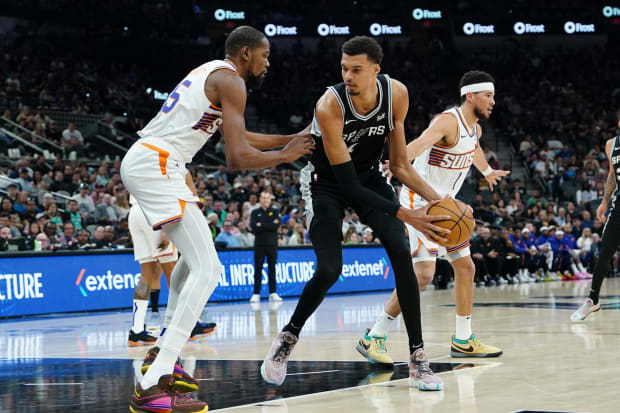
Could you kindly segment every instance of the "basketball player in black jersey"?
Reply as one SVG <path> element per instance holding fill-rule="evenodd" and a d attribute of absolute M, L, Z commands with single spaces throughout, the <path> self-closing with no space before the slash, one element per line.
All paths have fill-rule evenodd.
<path fill-rule="evenodd" d="M 270 384 L 281 385 L 285 379 L 288 357 L 298 338 L 303 325 L 320 304 L 331 286 L 337 281 L 342 269 L 342 220 L 346 206 L 353 206 L 363 222 L 369 225 L 382 242 L 393 266 L 399 300 L 403 304 L 403 314 L 409 337 L 410 353 L 410 384 L 424 390 L 443 390 L 443 381 L 431 371 L 423 347 L 421 328 L 419 293 L 402 219 L 438 242 L 445 243 L 445 232 L 432 224 L 440 216 L 427 216 L 427 207 L 412 211 L 401 207 L 392 188 L 381 174 L 379 163 L 387 139 L 392 173 L 402 182 L 430 201 L 440 200 L 438 194 L 416 173 L 407 159 L 404 125 L 409 103 L 407 89 L 401 82 L 379 74 L 383 54 L 380 46 L 375 40 L 365 36 L 357 36 L 345 42 L 342 48 L 341 68 L 344 82 L 330 87 L 317 102 L 311 132 L 317 144 L 311 160 L 301 173 L 302 192 L 309 210 L 307 221 L 310 236 L 317 258 L 316 274 L 305 287 L 290 321 L 276 337 L 261 369 L 262 378 Z"/>
<path fill-rule="evenodd" d="M 600 310 L 599 295 L 602 283 L 609 271 L 610 267 L 610 261 L 614 254 L 620 244 L 620 205 L 618 197 L 618 188 L 620 188 L 620 135 L 614 138 L 607 140 L 605 149 L 609 164 L 609 171 L 603 198 L 599 206 L 596 211 L 597 218 L 602 222 L 606 222 L 602 235 L 601 245 L 598 260 L 594 268 L 592 282 L 589 296 L 579 308 L 571 316 L 571 321 L 576 322 L 585 320 L 589 314 Z M 612 206 L 608 217 L 605 216 L 612 193 L 613 195 Z M 617 125 L 620 129 L 620 109 L 617 114 Z"/>

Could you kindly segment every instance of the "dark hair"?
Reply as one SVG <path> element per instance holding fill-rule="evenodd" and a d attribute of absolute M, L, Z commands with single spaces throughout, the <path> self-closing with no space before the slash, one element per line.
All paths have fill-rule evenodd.
<path fill-rule="evenodd" d="M 461 78 L 459 85 L 459 94 L 461 88 L 465 86 L 477 83 L 488 82 L 494 83 L 495 81 L 493 77 L 489 73 L 482 71 L 477 70 L 473 70 L 465 73 Z M 461 103 L 465 102 L 465 95 L 461 95 Z"/>
<path fill-rule="evenodd" d="M 225 42 L 225 54 L 232 56 L 236 55 L 242 47 L 247 46 L 251 49 L 257 48 L 266 37 L 263 33 L 249 26 L 240 26 L 232 31 L 228 36 Z"/>
<path fill-rule="evenodd" d="M 342 46 L 342 53 L 352 56 L 363 54 L 367 55 L 368 60 L 376 64 L 381 64 L 383 57 L 383 52 L 381 47 L 376 40 L 367 36 L 355 36 L 345 42 Z"/>
<path fill-rule="evenodd" d="M 620 122 L 620 109 L 618 109 L 617 114 L 617 120 L 619 120 Z"/>

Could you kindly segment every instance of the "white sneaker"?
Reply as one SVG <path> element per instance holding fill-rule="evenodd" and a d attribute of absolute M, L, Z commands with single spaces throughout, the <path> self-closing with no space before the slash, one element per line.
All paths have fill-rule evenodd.
<path fill-rule="evenodd" d="M 282 298 L 276 293 L 271 293 L 269 296 L 269 301 L 272 302 L 281 302 L 282 300 Z"/>
<path fill-rule="evenodd" d="M 581 306 L 572 314 L 570 318 L 572 322 L 577 322 L 585 320 L 589 314 L 600 310 L 600 303 L 594 304 L 592 298 L 587 298 Z"/>
<path fill-rule="evenodd" d="M 258 294 L 253 294 L 251 298 L 250 299 L 250 303 L 259 303 L 260 301 L 260 295 Z"/>
<path fill-rule="evenodd" d="M 424 350 L 421 348 L 415 351 L 410 357 L 409 366 L 409 387 L 416 387 L 420 390 L 427 391 L 440 391 L 444 389 L 444 384 L 442 379 L 434 374 L 430 368 L 429 363 Z"/>
<path fill-rule="evenodd" d="M 260 372 L 263 380 L 269 384 L 279 386 L 285 381 L 287 370 L 287 365 L 290 354 L 298 340 L 299 339 L 289 332 L 280 332 L 275 338 L 268 354 L 260 368 Z"/>

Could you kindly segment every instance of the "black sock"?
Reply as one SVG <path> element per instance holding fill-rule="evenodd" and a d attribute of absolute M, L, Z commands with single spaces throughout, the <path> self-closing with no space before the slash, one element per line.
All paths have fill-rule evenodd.
<path fill-rule="evenodd" d="M 284 332 L 289 332 L 297 337 L 299 337 L 299 335 L 303 326 L 302 327 L 298 327 L 294 326 L 290 321 L 282 330 Z"/>
<path fill-rule="evenodd" d="M 160 291 L 161 290 L 157 289 L 158 290 L 152 289 L 150 293 L 151 309 L 153 313 L 159 312 L 159 295 Z"/>
<path fill-rule="evenodd" d="M 590 289 L 589 298 L 592 299 L 594 305 L 596 305 L 598 303 L 599 299 L 599 291 L 597 290 Z"/>

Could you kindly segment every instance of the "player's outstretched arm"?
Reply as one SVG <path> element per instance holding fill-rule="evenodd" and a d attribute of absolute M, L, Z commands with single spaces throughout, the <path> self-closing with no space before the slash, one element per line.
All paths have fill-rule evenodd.
<path fill-rule="evenodd" d="M 416 228 L 422 231 L 426 236 L 439 242 L 446 242 L 439 234 L 450 232 L 434 225 L 430 222 L 436 220 L 447 219 L 448 217 L 427 216 L 425 211 L 413 211 L 403 208 L 397 203 L 385 198 L 363 186 L 359 181 L 355 168 L 347 147 L 342 138 L 343 126 L 342 111 L 334 95 L 328 91 L 319 100 L 316 107 L 316 116 L 322 135 L 324 147 L 335 177 L 344 196 L 356 205 L 368 205 L 375 209 L 382 211 L 409 223 Z"/>
<path fill-rule="evenodd" d="M 473 164 L 484 177 L 489 184 L 490 191 L 493 191 L 493 187 L 498 184 L 502 177 L 509 175 L 510 171 L 499 170 L 495 170 L 491 168 L 486 159 L 480 145 L 479 144 L 475 151 Z M 482 132 L 480 126 L 476 125 L 478 133 L 478 140 L 482 136 Z"/>
<path fill-rule="evenodd" d="M 392 79 L 392 96 L 393 106 L 394 128 L 388 136 L 389 150 L 390 170 L 395 177 L 413 191 L 419 194 L 428 201 L 438 200 L 441 198 L 434 189 L 423 180 L 420 176 L 413 168 L 407 156 L 407 150 L 405 136 L 404 122 L 407 114 L 409 98 L 407 89 L 402 83 L 396 80 Z M 430 140 L 427 135 L 422 144 L 417 146 L 426 145 Z M 434 143 L 428 143 L 429 146 Z"/>
<path fill-rule="evenodd" d="M 217 86 L 221 104 L 223 122 L 221 126 L 221 130 L 226 142 L 226 158 L 229 166 L 233 169 L 257 169 L 271 167 L 283 163 L 291 162 L 306 154 L 310 154 L 314 146 L 311 138 L 296 138 L 291 141 L 281 150 L 277 151 L 261 152 L 250 145 L 247 140 L 244 118 L 244 113 L 247 95 L 243 79 L 231 71 L 225 70 L 216 71 L 210 76 L 218 76 L 214 80 Z"/>
<path fill-rule="evenodd" d="M 246 131 L 246 135 L 248 143 L 255 148 L 261 150 L 270 149 L 284 146 L 291 142 L 294 138 L 311 138 L 310 129 L 310 125 L 297 133 L 289 135 L 277 135 L 263 134 Z"/>

